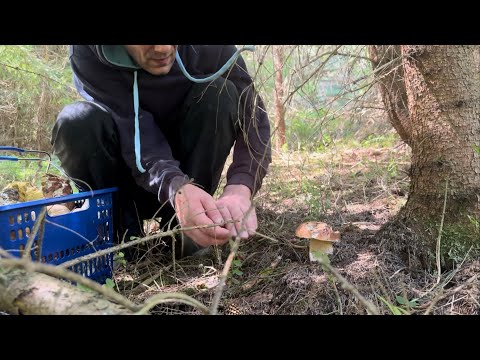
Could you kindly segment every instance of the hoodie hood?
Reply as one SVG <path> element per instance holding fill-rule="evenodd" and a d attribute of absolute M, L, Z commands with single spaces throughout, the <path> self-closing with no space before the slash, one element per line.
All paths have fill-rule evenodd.
<path fill-rule="evenodd" d="M 113 66 L 116 68 L 127 70 L 139 70 L 140 68 L 134 61 L 128 53 L 123 45 L 95 45 L 95 49 L 100 59 L 104 64 Z"/>

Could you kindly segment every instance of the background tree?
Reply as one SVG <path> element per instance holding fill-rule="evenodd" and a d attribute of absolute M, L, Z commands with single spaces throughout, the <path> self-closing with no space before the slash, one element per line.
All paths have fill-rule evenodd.
<path fill-rule="evenodd" d="M 283 46 L 276 45 L 272 46 L 275 75 L 274 101 L 275 105 L 276 133 L 276 141 L 275 143 L 277 152 L 281 150 L 286 141 L 285 136 L 286 138 L 285 131 L 286 133 L 285 124 L 285 119 L 284 115 L 285 113 L 283 99 L 284 101 L 283 71 L 284 56 L 283 55 Z"/>

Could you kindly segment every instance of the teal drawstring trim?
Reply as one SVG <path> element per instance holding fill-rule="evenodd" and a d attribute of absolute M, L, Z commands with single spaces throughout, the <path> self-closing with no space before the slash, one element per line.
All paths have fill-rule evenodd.
<path fill-rule="evenodd" d="M 146 172 L 141 163 L 140 158 L 141 160 L 140 153 L 141 153 L 140 146 L 140 134 L 138 112 L 139 114 L 139 100 L 138 89 L 137 74 L 137 70 L 134 73 L 134 81 L 133 92 L 134 100 L 135 122 L 135 128 L 134 141 L 136 161 L 136 165 L 138 170 L 142 173 Z"/>
<path fill-rule="evenodd" d="M 252 45 L 247 45 L 239 49 L 238 49 L 226 63 L 215 73 L 205 78 L 200 79 L 192 77 L 185 68 L 177 49 L 176 54 L 176 59 L 183 74 L 191 81 L 197 83 L 203 83 L 215 80 L 224 74 L 234 63 L 243 51 L 254 51 L 255 47 Z M 137 77 L 137 70 L 134 73 L 134 79 L 133 92 L 134 100 L 135 122 L 135 129 L 134 140 L 136 164 L 138 170 L 142 173 L 146 172 L 141 163 L 141 149 L 140 134 L 138 114 L 139 104 L 138 86 Z"/>
<path fill-rule="evenodd" d="M 241 52 L 248 50 L 249 51 L 254 51 L 255 49 L 254 45 L 247 45 L 237 50 L 232 56 L 225 64 L 222 68 L 212 75 L 202 79 L 194 78 L 189 74 L 185 68 L 177 49 L 176 55 L 176 59 L 183 74 L 191 81 L 197 83 L 202 83 L 215 80 L 222 75 L 223 75 L 226 70 L 236 61 L 239 56 Z"/>

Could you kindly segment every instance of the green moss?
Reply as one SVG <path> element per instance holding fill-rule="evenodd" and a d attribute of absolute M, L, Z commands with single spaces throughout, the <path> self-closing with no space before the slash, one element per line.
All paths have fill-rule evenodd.
<path fill-rule="evenodd" d="M 197 290 L 193 288 L 185 288 L 187 289 L 183 289 L 185 290 L 183 291 L 186 295 L 191 296 L 195 295 L 197 292 Z"/>
<path fill-rule="evenodd" d="M 441 261 L 442 267 L 452 268 L 466 259 L 469 260 L 480 256 L 480 231 L 479 220 L 469 216 L 467 222 L 461 224 L 457 223 L 444 225 L 440 242 L 441 242 Z"/>

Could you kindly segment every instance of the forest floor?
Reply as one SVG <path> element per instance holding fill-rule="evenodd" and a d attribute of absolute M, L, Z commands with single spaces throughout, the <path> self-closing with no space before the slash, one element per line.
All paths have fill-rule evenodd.
<path fill-rule="evenodd" d="M 394 216 L 406 201 L 409 187 L 408 173 L 410 153 L 406 146 L 399 144 L 389 147 L 328 148 L 323 153 L 286 153 L 275 156 L 263 186 L 256 199 L 259 226 L 257 235 L 241 244 L 229 274 L 218 308 L 220 314 L 264 315 L 271 314 L 367 314 L 365 302 L 369 302 L 381 314 L 480 314 L 480 283 L 477 279 L 480 274 L 480 262 L 465 262 L 458 265 L 455 270 L 442 274 L 439 285 L 435 271 L 412 271 L 399 254 L 391 253 L 384 244 L 389 240 L 375 235 L 382 225 Z M 115 278 L 118 291 L 138 304 L 155 294 L 181 292 L 210 307 L 230 249 L 229 245 L 215 248 L 207 255 L 177 260 L 147 253 L 140 261 L 117 267 Z M 329 257 L 331 266 L 366 299 L 361 301 L 354 291 L 345 288 L 338 278 L 318 264 L 309 262 L 308 240 L 295 237 L 295 228 L 304 221 L 322 221 L 341 233 L 341 241 L 334 245 L 334 252 Z M 152 314 L 200 314 L 199 310 L 189 305 L 177 303 L 165 303 L 154 307 Z"/>

